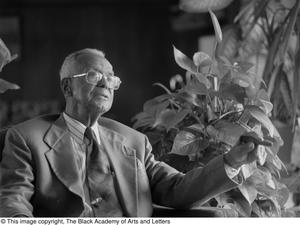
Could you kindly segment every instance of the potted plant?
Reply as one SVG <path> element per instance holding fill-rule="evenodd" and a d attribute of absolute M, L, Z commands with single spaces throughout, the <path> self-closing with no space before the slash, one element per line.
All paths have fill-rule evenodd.
<path fill-rule="evenodd" d="M 3 67 L 12 61 L 17 58 L 17 55 L 11 55 L 11 54 L 9 50 L 4 43 L 0 37 L 0 72 L 2 71 Z M 19 89 L 20 87 L 16 84 L 12 83 L 0 78 L 0 93 L 3 93 L 10 89 L 15 90 Z M 0 129 L 0 145 L 3 146 L 5 135 L 2 135 L 2 133 Z M 2 158 L 2 149 L 0 149 L 0 162 Z"/>
<path fill-rule="evenodd" d="M 156 158 L 164 160 L 179 169 L 185 171 L 197 166 L 205 165 L 209 160 L 217 155 L 225 153 L 240 141 L 246 141 L 250 139 L 258 145 L 259 158 L 258 162 L 242 166 L 241 171 L 244 181 L 237 189 L 218 195 L 208 203 L 212 206 L 232 209 L 235 216 L 282 216 L 285 212 L 284 205 L 288 197 L 289 192 L 285 185 L 279 182 L 280 170 L 284 169 L 284 165 L 277 155 L 278 149 L 283 143 L 281 138 L 268 116 L 272 109 L 272 104 L 269 99 L 264 82 L 252 69 L 253 63 L 236 61 L 223 55 L 216 54 L 219 47 L 222 43 L 222 32 L 215 14 L 209 10 L 213 22 L 216 38 L 215 55 L 210 56 L 203 52 L 196 52 L 191 60 L 174 46 L 174 55 L 176 63 L 186 71 L 185 76 L 177 75 L 170 79 L 170 89 L 161 84 L 156 84 L 164 89 L 166 93 L 145 102 L 143 110 L 133 118 L 134 123 L 133 127 L 147 134 L 152 144 Z M 175 164 L 171 162 L 174 154 L 184 156 L 187 161 L 178 160 Z"/>

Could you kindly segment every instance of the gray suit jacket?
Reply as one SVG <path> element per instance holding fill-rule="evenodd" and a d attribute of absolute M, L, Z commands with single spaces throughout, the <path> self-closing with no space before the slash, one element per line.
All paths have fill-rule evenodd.
<path fill-rule="evenodd" d="M 83 209 L 83 188 L 80 184 L 80 177 L 77 171 L 75 158 L 73 152 L 71 137 L 62 115 L 47 115 L 24 122 L 9 129 L 6 135 L 3 157 L 0 167 L 0 216 L 10 217 L 19 214 L 30 216 L 47 217 L 53 216 L 58 217 L 64 216 L 68 217 L 79 216 Z M 112 167 L 116 174 L 117 186 L 117 194 L 125 216 L 138 216 L 147 217 L 152 215 L 152 202 L 161 205 L 178 208 L 187 208 L 197 202 L 201 204 L 217 194 L 229 190 L 237 185 L 228 178 L 225 171 L 222 157 L 218 157 L 209 162 L 206 167 L 194 169 L 186 174 L 182 174 L 173 168 L 162 162 L 156 161 L 151 153 L 151 146 L 146 136 L 135 130 L 110 119 L 102 118 L 99 121 L 99 128 L 101 135 L 101 142 L 106 150 Z"/>

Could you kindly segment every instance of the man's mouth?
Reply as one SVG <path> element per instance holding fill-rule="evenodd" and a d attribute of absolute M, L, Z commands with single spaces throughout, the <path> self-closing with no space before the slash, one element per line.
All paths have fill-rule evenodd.
<path fill-rule="evenodd" d="M 96 97 L 98 97 L 102 99 L 109 99 L 111 95 L 111 93 L 109 92 L 110 91 L 104 88 L 97 88 L 99 89 L 95 90 L 94 95 Z"/>
<path fill-rule="evenodd" d="M 99 93 L 98 92 L 97 97 L 105 99 L 108 99 L 109 97 L 109 95 L 105 93 Z"/>

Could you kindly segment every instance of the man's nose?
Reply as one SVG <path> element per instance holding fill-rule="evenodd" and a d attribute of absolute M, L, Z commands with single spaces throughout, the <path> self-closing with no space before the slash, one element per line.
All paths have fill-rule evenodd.
<path fill-rule="evenodd" d="M 98 81 L 97 86 L 100 87 L 109 88 L 109 85 L 107 80 L 105 76 L 104 75 L 100 81 Z"/>

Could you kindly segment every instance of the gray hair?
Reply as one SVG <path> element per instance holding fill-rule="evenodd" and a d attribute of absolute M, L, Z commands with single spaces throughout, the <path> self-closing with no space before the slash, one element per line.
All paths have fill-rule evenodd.
<path fill-rule="evenodd" d="M 103 51 L 96 49 L 86 48 L 72 53 L 67 56 L 64 61 L 61 67 L 60 72 L 60 80 L 69 77 L 79 72 L 77 71 L 83 72 L 92 65 L 95 60 L 96 59 L 100 57 L 101 58 L 105 58 L 105 55 Z"/>

